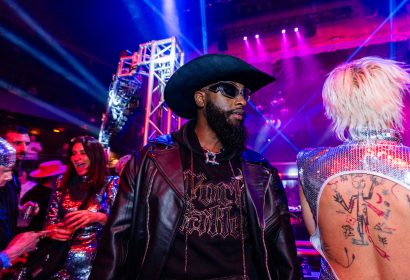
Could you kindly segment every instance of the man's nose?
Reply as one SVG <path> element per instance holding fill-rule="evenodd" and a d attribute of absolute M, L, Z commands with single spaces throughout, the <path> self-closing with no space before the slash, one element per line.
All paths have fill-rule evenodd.
<path fill-rule="evenodd" d="M 234 99 L 236 100 L 236 104 L 242 104 L 240 105 L 245 106 L 247 103 L 246 99 L 244 98 L 242 94 L 238 94 L 238 96 Z"/>

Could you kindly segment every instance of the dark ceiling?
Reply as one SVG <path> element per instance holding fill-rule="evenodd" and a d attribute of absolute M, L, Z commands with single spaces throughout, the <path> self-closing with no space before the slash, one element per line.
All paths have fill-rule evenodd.
<path fill-rule="evenodd" d="M 175 1 L 175 10 L 177 14 L 180 30 L 172 32 L 165 29 L 167 24 L 161 16 L 163 9 L 163 3 L 173 1 L 160 1 L 156 0 L 132 1 L 128 0 L 118 1 L 74 1 L 66 0 L 56 1 L 46 0 L 26 1 L 5 0 L 0 2 L 0 59 L 1 63 L 0 75 L 3 85 L 0 89 L 2 96 L 7 86 L 14 86 L 39 99 L 58 107 L 67 109 L 72 113 L 82 116 L 86 120 L 94 120 L 98 123 L 99 117 L 104 110 L 107 96 L 107 89 L 115 72 L 120 52 L 125 49 L 132 51 L 138 50 L 138 45 L 147 41 L 162 39 L 176 34 L 179 38 L 188 58 L 199 55 L 202 50 L 202 43 L 199 1 Z M 234 20 L 248 18 L 274 10 L 290 9 L 302 5 L 314 5 L 322 1 L 295 0 L 291 1 L 233 1 L 211 0 L 206 2 L 207 26 L 210 43 L 217 38 L 217 31 L 225 24 Z M 54 46 L 59 46 L 72 59 L 63 56 Z M 82 74 L 74 65 L 74 63 L 84 70 Z M 25 108 L 21 113 L 30 113 L 29 108 Z M 96 80 L 99 85 L 92 84 L 92 79 Z"/>

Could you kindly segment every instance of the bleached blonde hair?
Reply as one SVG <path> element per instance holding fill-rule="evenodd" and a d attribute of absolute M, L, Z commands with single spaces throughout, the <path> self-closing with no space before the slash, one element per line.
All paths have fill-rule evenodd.
<path fill-rule="evenodd" d="M 359 130 L 364 129 L 379 130 L 387 128 L 391 128 L 403 131 L 403 116 L 404 98 L 405 94 L 409 92 L 410 76 L 408 72 L 403 68 L 403 64 L 395 61 L 376 57 L 365 57 L 363 58 L 340 65 L 331 72 L 326 80 L 323 88 L 322 95 L 327 117 L 332 120 L 333 128 L 339 139 L 346 140 L 345 131 L 347 130 L 351 138 L 355 140 L 359 140 Z"/>

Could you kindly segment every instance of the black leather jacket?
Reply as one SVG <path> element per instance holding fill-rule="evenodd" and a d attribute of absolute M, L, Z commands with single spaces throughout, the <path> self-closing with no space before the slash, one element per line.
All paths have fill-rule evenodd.
<path fill-rule="evenodd" d="M 163 267 L 167 259 L 180 219 L 184 212 L 184 188 L 180 155 L 179 144 L 173 142 L 170 135 L 166 135 L 149 144 L 139 153 L 135 154 L 127 164 L 122 174 L 119 191 L 110 216 L 95 260 L 90 278 L 94 280 L 111 279 L 160 279 Z M 247 149 L 243 155 L 242 165 L 247 191 L 247 200 L 248 216 L 250 234 L 256 254 L 257 269 L 261 279 L 299 279 L 299 267 L 297 261 L 295 243 L 289 219 L 286 196 L 277 172 L 262 156 Z"/>

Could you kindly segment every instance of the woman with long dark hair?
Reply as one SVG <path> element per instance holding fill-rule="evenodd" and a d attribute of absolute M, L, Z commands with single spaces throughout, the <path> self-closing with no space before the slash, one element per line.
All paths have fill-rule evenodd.
<path fill-rule="evenodd" d="M 51 197 L 45 224 L 46 229 L 52 231 L 47 237 L 61 241 L 70 241 L 70 248 L 66 259 L 62 267 L 57 269 L 52 279 L 88 279 L 102 230 L 105 224 L 118 188 L 118 177 L 107 176 L 107 160 L 102 145 L 94 138 L 89 135 L 72 138 L 68 152 L 67 170 L 58 182 L 56 188 Z"/>

